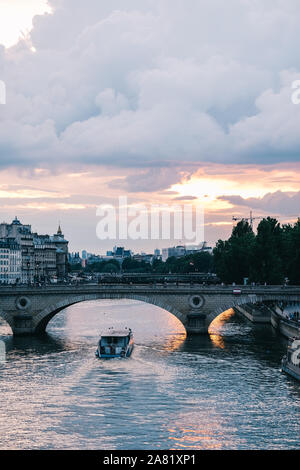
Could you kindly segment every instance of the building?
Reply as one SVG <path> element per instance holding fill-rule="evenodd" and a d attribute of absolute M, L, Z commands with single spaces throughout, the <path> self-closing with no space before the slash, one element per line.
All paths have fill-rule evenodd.
<path fill-rule="evenodd" d="M 57 276 L 57 249 L 55 245 L 51 243 L 47 235 L 40 235 L 35 234 L 34 239 L 34 276 L 35 280 L 47 280 L 52 277 Z"/>
<path fill-rule="evenodd" d="M 194 245 L 186 246 L 186 253 L 187 255 L 202 252 L 207 252 L 212 253 L 213 249 L 212 247 L 207 246 L 207 242 L 204 241 L 202 244 L 198 245 Z"/>
<path fill-rule="evenodd" d="M 162 260 L 165 262 L 168 258 L 173 257 L 179 258 L 185 256 L 186 254 L 186 248 L 183 246 L 178 246 L 174 247 L 166 248 L 162 249 Z"/>
<path fill-rule="evenodd" d="M 0 283 L 10 284 L 14 284 L 21 281 L 22 277 L 22 261 L 21 248 L 19 244 L 13 238 L 9 238 L 5 241 L 0 240 Z"/>
<path fill-rule="evenodd" d="M 98 263 L 102 261 L 103 261 L 103 256 L 92 254 L 90 254 L 87 259 L 86 265 L 87 264 L 93 264 Z"/>
<path fill-rule="evenodd" d="M 121 264 L 125 258 L 127 258 L 131 257 L 132 253 L 131 250 L 127 250 L 123 247 L 116 247 L 116 245 L 113 249 L 113 251 L 112 255 L 113 255 L 112 259 L 114 259 L 118 261 Z M 109 256 L 108 253 L 112 253 L 107 251 L 107 257 L 110 258 L 110 254 Z"/>
<path fill-rule="evenodd" d="M 61 229 L 60 225 L 59 225 L 57 233 L 50 237 L 50 241 L 56 248 L 56 260 L 57 278 L 63 278 L 67 275 L 68 271 L 68 244 L 69 242 L 65 239 Z"/>
<path fill-rule="evenodd" d="M 152 254 L 146 255 L 148 254 L 136 254 L 132 256 L 132 258 L 133 260 L 141 263 L 142 262 L 143 262 L 147 263 L 152 264 L 153 259 L 153 255 Z"/>
<path fill-rule="evenodd" d="M 24 283 L 30 283 L 39 280 L 46 280 L 54 276 L 61 278 L 65 277 L 67 273 L 68 251 L 68 241 L 64 239 L 60 226 L 57 233 L 52 236 L 46 235 L 41 235 L 32 232 L 30 225 L 23 225 L 16 217 L 11 224 L 3 223 L 0 224 L 0 241 L 5 242 L 12 240 L 20 246 L 21 256 L 21 281 Z"/>
<path fill-rule="evenodd" d="M 33 281 L 34 277 L 35 266 L 34 261 L 34 249 L 33 236 L 31 232 L 31 225 L 22 225 L 20 221 L 16 217 L 11 224 L 3 223 L 0 224 L 0 241 L 5 242 L 9 239 L 13 239 L 20 245 L 22 262 L 22 269 L 21 282 L 28 282 Z"/>
<path fill-rule="evenodd" d="M 79 252 L 74 252 L 76 253 L 69 253 L 68 256 L 68 261 L 70 265 L 75 265 L 82 264 L 82 258 L 80 258 L 80 256 Z"/>
<path fill-rule="evenodd" d="M 207 252 L 211 253 L 212 252 L 212 248 L 207 246 L 205 241 L 201 245 L 181 246 L 172 247 L 163 249 L 162 252 L 162 261 L 166 262 L 165 261 L 169 258 L 171 257 L 180 258 L 189 255 L 201 252 Z"/>

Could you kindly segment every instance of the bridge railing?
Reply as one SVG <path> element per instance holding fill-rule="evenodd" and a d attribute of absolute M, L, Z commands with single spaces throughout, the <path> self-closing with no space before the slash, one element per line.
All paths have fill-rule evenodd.
<path fill-rule="evenodd" d="M 238 290 L 240 294 L 259 293 L 268 293 L 281 291 L 287 293 L 300 293 L 300 286 L 289 286 L 283 285 L 275 286 L 258 286 L 220 285 L 207 285 L 195 283 L 180 283 L 176 284 L 172 282 L 168 283 L 154 283 L 140 284 L 131 283 L 125 284 L 99 283 L 87 282 L 85 283 L 65 283 L 41 285 L 29 285 L 25 284 L 11 285 L 0 285 L 0 293 L 8 291 L 12 293 L 13 292 L 28 291 L 26 292 L 41 291 L 47 291 L 52 292 L 66 290 L 81 289 L 89 291 L 102 289 L 107 290 L 111 289 L 120 290 L 125 290 L 132 289 L 136 290 L 145 289 L 154 290 L 175 289 L 187 289 L 210 292 L 225 292 L 239 294 Z"/>

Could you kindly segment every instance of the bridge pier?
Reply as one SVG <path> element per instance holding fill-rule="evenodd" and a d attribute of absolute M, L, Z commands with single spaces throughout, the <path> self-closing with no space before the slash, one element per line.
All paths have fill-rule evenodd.
<path fill-rule="evenodd" d="M 30 314 L 17 314 L 13 316 L 12 330 L 14 336 L 25 336 L 34 335 L 35 331 L 33 323 L 33 316 Z"/>
<path fill-rule="evenodd" d="M 185 326 L 186 330 L 188 336 L 197 335 L 207 335 L 208 333 L 208 329 L 209 325 L 207 323 L 207 317 L 206 315 L 201 313 L 197 313 L 192 311 L 187 316 L 187 322 Z"/>

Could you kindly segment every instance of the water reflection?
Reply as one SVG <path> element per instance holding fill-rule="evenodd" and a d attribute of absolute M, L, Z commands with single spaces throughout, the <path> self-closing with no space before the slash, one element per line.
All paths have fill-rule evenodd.
<path fill-rule="evenodd" d="M 208 410 L 209 419 L 208 419 L 201 423 L 197 422 L 197 413 L 191 413 L 188 415 L 178 417 L 174 423 L 174 428 L 168 430 L 170 434 L 169 441 L 170 439 L 170 449 L 175 450 L 182 449 L 199 450 L 199 442 L 201 442 L 201 450 L 216 450 L 224 448 L 223 440 L 224 442 L 224 436 L 220 437 L 223 432 L 224 423 L 219 423 L 217 418 L 212 416 L 211 410 Z M 188 423 L 190 427 L 187 427 Z"/>
<path fill-rule="evenodd" d="M 172 334 L 167 337 L 162 347 L 163 350 L 171 352 L 184 350 L 184 348 L 187 337 L 186 333 L 180 333 L 176 334 Z"/>
<path fill-rule="evenodd" d="M 210 339 L 213 345 L 218 348 L 223 349 L 225 349 L 225 342 L 221 335 L 213 334 L 211 333 L 210 335 Z"/>
<path fill-rule="evenodd" d="M 230 321 L 234 315 L 235 313 L 233 309 L 229 309 L 214 319 L 210 326 L 209 331 L 211 341 L 214 346 L 221 349 L 225 349 L 225 343 L 224 339 L 221 334 L 224 327 L 225 323 Z"/>
<path fill-rule="evenodd" d="M 73 343 L 62 338 L 58 338 L 50 334 L 46 334 L 41 336 L 33 337 L 27 338 L 29 337 L 0 336 L 0 339 L 5 342 L 6 347 L 6 351 L 11 358 L 11 353 L 18 354 L 45 355 L 59 352 L 69 350 L 76 350 L 76 344 L 71 344 Z"/>
<path fill-rule="evenodd" d="M 210 336 L 187 337 L 182 326 L 175 317 L 153 306 L 133 301 L 102 301 L 78 304 L 61 313 L 50 322 L 47 335 L 40 338 L 7 338 L 0 327 L 0 332 L 5 341 L 8 353 L 7 363 L 0 366 L 0 391 L 2 399 L 0 406 L 0 448 L 71 449 L 218 449 L 299 448 L 300 386 L 280 371 L 280 360 L 285 351 L 285 341 L 267 325 L 253 325 L 234 315 L 233 311 L 226 311 L 214 321 L 210 329 Z M 94 356 L 98 335 L 102 329 L 112 325 L 133 327 L 136 345 L 131 358 L 123 360 L 100 361 Z"/>
<path fill-rule="evenodd" d="M 230 321 L 235 314 L 235 312 L 233 308 L 232 308 L 225 311 L 214 319 L 210 326 L 209 331 L 214 333 L 219 332 L 221 332 L 223 328 L 225 323 Z"/>

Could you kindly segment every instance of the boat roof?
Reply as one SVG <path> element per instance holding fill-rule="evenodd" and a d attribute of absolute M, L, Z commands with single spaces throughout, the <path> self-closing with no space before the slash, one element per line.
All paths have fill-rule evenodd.
<path fill-rule="evenodd" d="M 101 333 L 101 337 L 121 337 L 128 336 L 131 332 L 131 330 L 129 329 L 124 329 L 116 330 L 112 328 L 106 330 Z"/>

